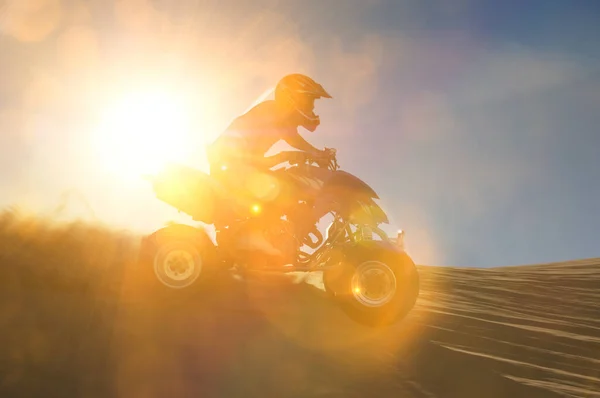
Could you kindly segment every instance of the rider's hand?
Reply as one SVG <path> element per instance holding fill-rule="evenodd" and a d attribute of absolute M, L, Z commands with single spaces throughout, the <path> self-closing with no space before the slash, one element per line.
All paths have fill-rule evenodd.
<path fill-rule="evenodd" d="M 322 159 L 328 159 L 330 156 L 329 151 L 327 148 L 323 150 L 315 149 L 316 150 L 310 152 L 309 154 L 312 158 L 317 160 Z"/>
<path fill-rule="evenodd" d="M 331 148 L 325 148 L 321 153 L 320 157 L 316 159 L 317 164 L 321 167 L 327 168 L 331 166 L 331 164 L 332 160 L 335 164 L 337 164 L 336 159 L 336 150 Z"/>
<path fill-rule="evenodd" d="M 324 152 L 325 151 L 328 157 L 335 157 L 337 152 L 336 149 L 332 148 L 325 148 Z"/>
<path fill-rule="evenodd" d="M 323 150 L 319 152 L 321 152 L 320 156 L 321 158 L 326 160 L 329 161 L 335 158 L 336 154 L 336 150 L 331 148 L 326 148 Z"/>

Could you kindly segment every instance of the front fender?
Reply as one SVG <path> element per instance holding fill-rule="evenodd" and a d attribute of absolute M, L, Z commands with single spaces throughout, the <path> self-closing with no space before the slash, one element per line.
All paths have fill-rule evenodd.
<path fill-rule="evenodd" d="M 344 171 L 338 170 L 327 182 L 325 186 L 328 187 L 333 187 L 340 186 L 351 190 L 359 194 L 365 195 L 375 199 L 379 199 L 379 197 L 375 191 L 366 183 L 359 178 L 349 173 Z"/>
<path fill-rule="evenodd" d="M 349 255 L 353 255 L 353 253 L 359 250 L 385 250 L 392 253 L 399 254 L 406 254 L 405 250 L 400 247 L 389 240 L 366 240 L 358 242 L 350 242 L 340 246 L 344 252 L 349 253 Z"/>
<path fill-rule="evenodd" d="M 367 184 L 359 178 L 349 173 L 342 171 L 336 171 L 326 182 L 321 192 L 324 198 L 333 198 L 339 205 L 341 210 L 354 222 L 369 224 L 373 223 L 377 225 L 381 223 L 389 223 L 389 219 L 385 212 L 374 200 L 380 198 L 375 191 Z"/>

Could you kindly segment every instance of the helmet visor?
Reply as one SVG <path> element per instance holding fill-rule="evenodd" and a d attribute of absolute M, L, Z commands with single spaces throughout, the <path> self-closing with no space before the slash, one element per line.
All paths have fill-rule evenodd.
<path fill-rule="evenodd" d="M 316 97 L 309 95 L 301 95 L 296 101 L 296 106 L 299 111 L 306 116 L 312 118 L 317 116 L 314 113 L 315 101 Z"/>

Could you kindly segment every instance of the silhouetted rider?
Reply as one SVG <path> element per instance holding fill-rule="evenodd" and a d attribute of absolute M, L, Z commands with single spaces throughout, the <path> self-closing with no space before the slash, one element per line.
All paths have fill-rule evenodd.
<path fill-rule="evenodd" d="M 227 188 L 244 191 L 248 176 L 260 169 L 267 169 L 287 161 L 298 160 L 289 158 L 292 153 L 286 152 L 267 157 L 265 155 L 273 145 L 282 140 L 294 148 L 300 150 L 299 157 L 304 151 L 316 157 L 327 156 L 326 152 L 316 148 L 305 140 L 298 132 L 298 127 L 303 127 L 313 133 L 320 124 L 320 117 L 314 113 L 314 100 L 321 98 L 332 98 L 323 87 L 311 78 L 302 74 L 291 74 L 282 78 L 276 85 L 274 99 L 262 102 L 234 120 L 207 149 L 208 159 L 212 175 L 218 175 Z M 265 245 L 265 250 L 270 251 Z"/>
<path fill-rule="evenodd" d="M 314 113 L 314 100 L 321 98 L 332 98 L 322 86 L 306 75 L 298 74 L 290 74 L 281 79 L 276 86 L 274 100 L 268 100 L 260 103 L 244 114 L 235 119 L 208 149 L 209 162 L 211 166 L 219 168 L 224 164 L 231 166 L 239 163 L 268 168 L 272 167 L 287 160 L 278 154 L 270 157 L 264 156 L 274 144 L 282 140 L 298 150 L 318 155 L 325 153 L 306 141 L 298 132 L 298 127 L 302 126 L 313 133 L 320 124 L 320 117 Z"/>

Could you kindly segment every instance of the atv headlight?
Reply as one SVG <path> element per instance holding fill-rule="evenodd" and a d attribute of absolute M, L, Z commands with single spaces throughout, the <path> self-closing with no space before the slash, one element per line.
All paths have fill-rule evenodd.
<path fill-rule="evenodd" d="M 403 250 L 404 250 L 404 238 L 405 232 L 402 230 L 398 230 L 395 243 L 397 246 Z"/>

